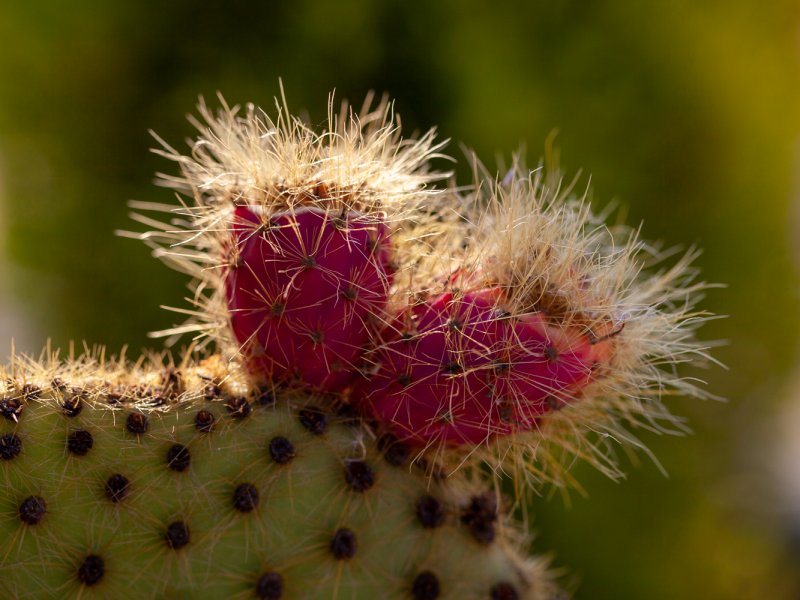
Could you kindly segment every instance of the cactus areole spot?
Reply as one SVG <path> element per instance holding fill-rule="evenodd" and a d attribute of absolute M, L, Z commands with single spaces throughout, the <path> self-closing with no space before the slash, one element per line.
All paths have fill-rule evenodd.
<path fill-rule="evenodd" d="M 132 413 L 128 415 L 126 422 L 126 427 L 129 432 L 138 435 L 146 433 L 148 428 L 148 417 L 141 413 Z"/>
<path fill-rule="evenodd" d="M 64 413 L 67 417 L 74 417 L 80 414 L 83 407 L 83 403 L 81 398 L 79 394 L 77 394 L 67 399 L 66 398 L 62 406 Z"/>
<path fill-rule="evenodd" d="M 307 408 L 299 411 L 299 419 L 302 425 L 310 432 L 315 435 L 321 435 L 327 429 L 328 423 L 328 419 L 324 412 L 316 408 Z"/>
<path fill-rule="evenodd" d="M 282 598 L 284 585 L 282 576 L 278 573 L 273 572 L 269 572 L 262 575 L 257 582 L 255 591 L 256 597 L 260 600 L 279 600 Z"/>
<path fill-rule="evenodd" d="M 461 522 L 468 527 L 470 532 L 475 540 L 481 544 L 487 545 L 492 543 L 495 539 L 496 535 L 495 524 L 497 520 L 498 509 L 496 497 L 490 493 L 485 493 L 473 497 L 470 502 L 461 515 Z"/>
<path fill-rule="evenodd" d="M 412 592 L 414 600 L 436 600 L 440 595 L 440 584 L 438 579 L 435 574 L 429 571 L 423 571 L 417 575 L 413 583 Z"/>
<path fill-rule="evenodd" d="M 513 585 L 507 582 L 500 582 L 492 587 L 490 591 L 490 596 L 491 600 L 519 600 L 520 598 L 519 594 Z"/>
<path fill-rule="evenodd" d="M 166 456 L 168 467 L 172 470 L 179 472 L 183 472 L 189 467 L 191 460 L 191 456 L 189 450 L 186 446 L 179 444 L 174 444 L 169 449 Z"/>
<path fill-rule="evenodd" d="M 19 516 L 21 521 L 29 525 L 34 525 L 40 522 L 47 511 L 46 501 L 41 496 L 30 496 L 23 501 L 19 508 Z"/>
<path fill-rule="evenodd" d="M 375 479 L 374 471 L 366 462 L 359 460 L 348 461 L 345 465 L 345 480 L 350 488 L 359 492 L 363 492 L 369 489 L 374 485 Z"/>
<path fill-rule="evenodd" d="M 16 457 L 21 452 L 22 442 L 20 438 L 15 434 L 5 434 L 0 437 L 0 459 L 6 460 L 10 460 Z"/>
<path fill-rule="evenodd" d="M 190 540 L 190 533 L 188 525 L 181 521 L 176 521 L 168 525 L 165 537 L 165 541 L 169 547 L 175 550 L 182 548 L 188 544 Z"/>
<path fill-rule="evenodd" d="M 445 519 L 445 514 L 441 503 L 434 497 L 426 495 L 419 500 L 416 507 L 416 511 L 417 517 L 420 523 L 424 528 L 429 529 L 437 528 L 443 524 Z"/>
<path fill-rule="evenodd" d="M 130 482 L 128 478 L 120 474 L 114 474 L 108 478 L 105 484 L 105 495 L 112 503 L 118 503 L 125 499 L 128 495 Z"/>
<path fill-rule="evenodd" d="M 215 417 L 209 410 L 201 409 L 196 413 L 194 422 L 197 430 L 204 433 L 209 433 L 213 428 Z"/>
<path fill-rule="evenodd" d="M 104 561 L 100 556 L 94 555 L 89 555 L 84 560 L 78 569 L 77 576 L 79 581 L 86 586 L 91 586 L 96 584 L 102 579 L 105 572 L 105 565 Z"/>
<path fill-rule="evenodd" d="M 227 400 L 225 404 L 226 409 L 231 416 L 236 419 L 243 419 L 249 415 L 251 411 L 251 406 L 245 398 L 241 397 L 232 397 Z"/>
<path fill-rule="evenodd" d="M 410 456 L 410 449 L 406 443 L 399 441 L 397 437 L 388 433 L 381 436 L 378 440 L 378 447 L 384 454 L 384 458 L 391 466 L 400 466 L 406 463 Z"/>
<path fill-rule="evenodd" d="M 69 452 L 76 456 L 85 456 L 93 446 L 94 442 L 92 434 L 88 431 L 84 430 L 77 430 L 70 433 L 67 439 L 67 448 Z"/>
<path fill-rule="evenodd" d="M 273 461 L 281 465 L 289 463 L 295 456 L 296 452 L 293 444 L 286 438 L 282 436 L 277 436 L 270 441 L 269 446 L 269 453 Z"/>
<path fill-rule="evenodd" d="M 358 547 L 355 533 L 351 530 L 347 528 L 340 528 L 335 533 L 330 544 L 330 550 L 335 559 L 340 560 L 349 560 L 355 555 Z"/>
<path fill-rule="evenodd" d="M 357 386 L 356 401 L 397 437 L 415 446 L 443 442 L 449 445 L 480 444 L 493 436 L 536 430 L 541 416 L 552 409 L 554 397 L 562 403 L 574 402 L 582 388 L 593 381 L 593 367 L 608 356 L 608 342 L 598 342 L 579 332 L 560 327 L 542 313 L 526 314 L 513 319 L 502 317 L 503 291 L 499 288 L 489 288 L 456 295 L 449 292 L 407 309 L 383 332 L 384 344 L 372 352 L 371 361 L 382 366 L 375 375 Z M 416 322 L 416 335 L 403 336 L 404 322 Z"/>
<path fill-rule="evenodd" d="M 244 353 L 251 371 L 275 381 L 298 381 L 319 390 L 338 391 L 347 385 L 372 332 L 368 323 L 371 317 L 382 313 L 392 278 L 389 266 L 390 245 L 387 226 L 379 219 L 354 213 L 347 214 L 347 228 L 336 228 L 333 217 L 326 210 L 307 206 L 269 216 L 269 234 L 260 234 L 265 216 L 257 206 L 237 206 L 233 216 L 233 252 L 238 258 L 237 267 L 226 271 L 225 288 L 232 330 Z M 351 300 L 342 303 L 340 296 L 347 292 Z"/>
<path fill-rule="evenodd" d="M 233 505 L 236 510 L 243 513 L 252 512 L 258 505 L 260 497 L 258 489 L 253 485 L 249 483 L 241 483 L 235 490 L 233 496 Z"/>
<path fill-rule="evenodd" d="M 0 401 L 0 413 L 7 419 L 11 421 L 17 422 L 24 407 L 22 401 L 17 398 L 2 398 Z"/>

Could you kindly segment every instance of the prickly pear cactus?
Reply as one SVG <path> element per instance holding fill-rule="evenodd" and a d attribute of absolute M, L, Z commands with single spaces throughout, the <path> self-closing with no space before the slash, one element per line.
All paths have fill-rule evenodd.
<path fill-rule="evenodd" d="M 289 114 L 284 99 L 275 120 L 252 106 L 211 111 L 201 103 L 200 135 L 186 156 L 162 141 L 162 154 L 180 165 L 181 175 L 160 180 L 194 199 L 177 207 L 136 202 L 136 209 L 171 213 L 164 223 L 138 215 L 153 231 L 139 234 L 168 264 L 194 277 L 190 320 L 164 333 L 173 339 L 193 331 L 193 350 L 179 365 L 153 360 L 108 362 L 100 354 L 75 360 L 17 361 L 0 380 L 0 598 L 351 598 L 537 600 L 558 595 L 541 559 L 531 558 L 498 483 L 509 473 L 519 500 L 541 483 L 572 484 L 567 465 L 580 456 L 614 478 L 619 472 L 611 441 L 641 447 L 631 429 L 674 430 L 681 424 L 660 401 L 663 393 L 705 396 L 692 380 L 676 373 L 678 362 L 703 362 L 707 350 L 693 335 L 706 316 L 693 308 L 706 284 L 696 282 L 691 252 L 673 266 L 648 275 L 641 270 L 664 257 L 627 228 L 610 228 L 562 183 L 557 168 L 528 172 L 520 163 L 501 181 L 484 173 L 469 191 L 429 189 L 442 175 L 428 168 L 440 148 L 431 133 L 404 141 L 387 102 L 356 114 L 345 105 L 320 135 Z"/>
<path fill-rule="evenodd" d="M 218 357 L 179 366 L 109 364 L 88 357 L 64 364 L 17 364 L 1 377 L 0 401 L 0 597 L 9 599 L 76 598 L 340 598 L 432 600 L 438 598 L 502 600 L 551 597 L 554 590 L 541 561 L 525 558 L 521 539 L 503 511 L 503 499 L 484 483 L 438 473 L 436 464 L 412 463 L 409 448 L 387 436 L 376 439 L 372 430 L 345 409 L 337 410 L 330 397 L 270 388 L 255 388 Z"/>

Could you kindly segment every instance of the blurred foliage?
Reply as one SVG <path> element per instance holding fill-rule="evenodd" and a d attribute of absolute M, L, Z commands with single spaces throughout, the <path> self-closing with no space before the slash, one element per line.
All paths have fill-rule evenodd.
<path fill-rule="evenodd" d="M 759 439 L 778 409 L 782 382 L 795 363 L 798 328 L 797 281 L 789 226 L 799 124 L 798 31 L 800 8 L 793 0 L 721 2 L 489 2 L 447 0 L 436 3 L 300 0 L 293 2 L 163 2 L 82 0 L 74 3 L 33 0 L 0 4 L 0 152 L 4 173 L 5 254 L 14 268 L 13 290 L 32 318 L 42 345 L 46 334 L 62 347 L 71 339 L 136 348 L 153 344 L 144 334 L 175 322 L 158 304 L 182 305 L 183 279 L 149 258 L 143 245 L 114 236 L 113 230 L 136 228 L 126 217 L 128 198 L 170 201 L 171 193 L 150 186 L 154 171 L 174 168 L 148 152 L 150 127 L 175 145 L 192 132 L 183 118 L 201 94 L 211 98 L 220 89 L 230 102 L 252 101 L 270 109 L 282 76 L 291 108 L 308 109 L 311 121 L 322 122 L 329 90 L 358 104 L 369 89 L 391 93 L 408 132 L 437 125 L 442 135 L 473 148 L 490 164 L 527 142 L 529 160 L 536 163 L 545 137 L 555 129 L 566 171 L 590 173 L 597 202 L 620 201 L 633 225 L 643 220 L 644 237 L 706 248 L 699 262 L 707 278 L 730 287 L 710 294 L 705 306 L 730 318 L 710 323 L 703 335 L 730 341 L 715 354 L 731 367 L 701 373 L 729 404 L 674 401 L 675 412 L 686 415 L 697 434 L 683 441 L 642 435 L 671 476 L 667 480 L 650 461 L 631 465 L 631 479 L 619 486 L 579 466 L 588 497 L 573 494 L 567 502 L 544 498 L 534 503 L 537 550 L 551 550 L 582 598 L 796 598 L 800 593 L 797 555 L 790 554 L 785 526 L 774 514 L 759 467 Z M 466 161 L 460 160 L 461 181 L 468 181 Z"/>

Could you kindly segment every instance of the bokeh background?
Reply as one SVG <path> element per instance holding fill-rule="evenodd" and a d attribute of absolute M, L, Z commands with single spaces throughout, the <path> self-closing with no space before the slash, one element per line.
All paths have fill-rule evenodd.
<path fill-rule="evenodd" d="M 219 89 L 230 102 L 254 102 L 271 108 L 282 76 L 291 107 L 322 123 L 330 89 L 359 105 L 368 89 L 391 93 L 408 132 L 436 125 L 461 161 L 460 180 L 469 181 L 459 143 L 467 145 L 492 164 L 524 143 L 534 163 L 553 130 L 566 171 L 591 174 L 597 204 L 619 201 L 647 238 L 706 249 L 699 262 L 707 279 L 729 287 L 709 293 L 704 307 L 730 317 L 707 325 L 704 337 L 729 341 L 714 354 L 730 367 L 700 373 L 727 403 L 674 400 L 672 406 L 697 433 L 685 440 L 644 435 L 669 477 L 647 458 L 628 464 L 628 480 L 615 484 L 583 467 L 577 467 L 587 495 L 543 497 L 533 501 L 535 550 L 550 553 L 576 598 L 655 599 L 799 598 L 800 590 L 800 388 L 797 347 L 800 319 L 797 234 L 800 113 L 800 5 L 794 0 L 534 2 L 311 0 L 288 2 L 225 2 L 114 0 L 0 2 L 0 356 L 7 357 L 13 337 L 18 350 L 37 353 L 49 338 L 63 348 L 72 340 L 135 350 L 159 344 L 144 333 L 171 325 L 177 319 L 158 305 L 182 305 L 186 281 L 151 258 L 143 244 L 113 236 L 113 230 L 136 227 L 127 217 L 129 199 L 171 201 L 171 192 L 150 185 L 155 171 L 174 167 L 150 153 L 150 128 L 177 145 L 192 132 L 184 118 L 201 94 L 212 98 Z"/>

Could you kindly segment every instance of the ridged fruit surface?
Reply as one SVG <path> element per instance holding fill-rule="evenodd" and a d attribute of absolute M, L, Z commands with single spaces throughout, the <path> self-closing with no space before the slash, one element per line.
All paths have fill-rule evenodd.
<path fill-rule="evenodd" d="M 579 396 L 581 388 L 590 383 L 607 350 L 608 342 L 594 342 L 576 330 L 559 327 L 544 313 L 515 315 L 505 309 L 502 290 L 495 288 L 455 294 L 449 292 L 412 306 L 385 331 L 383 343 L 369 355 L 375 367 L 368 381 L 359 385 L 356 397 L 367 412 L 390 427 L 395 435 L 417 447 L 443 442 L 452 445 L 484 443 L 490 436 L 535 431 L 541 415 L 570 403 Z"/>
<path fill-rule="evenodd" d="M 385 306 L 391 281 L 390 248 L 387 228 L 383 223 L 351 212 L 333 214 L 322 209 L 302 207 L 289 212 L 262 215 L 257 207 L 236 207 L 233 220 L 234 247 L 225 278 L 225 292 L 232 331 L 251 370 L 275 381 L 298 382 L 320 390 L 342 390 L 351 380 L 355 369 Z"/>

